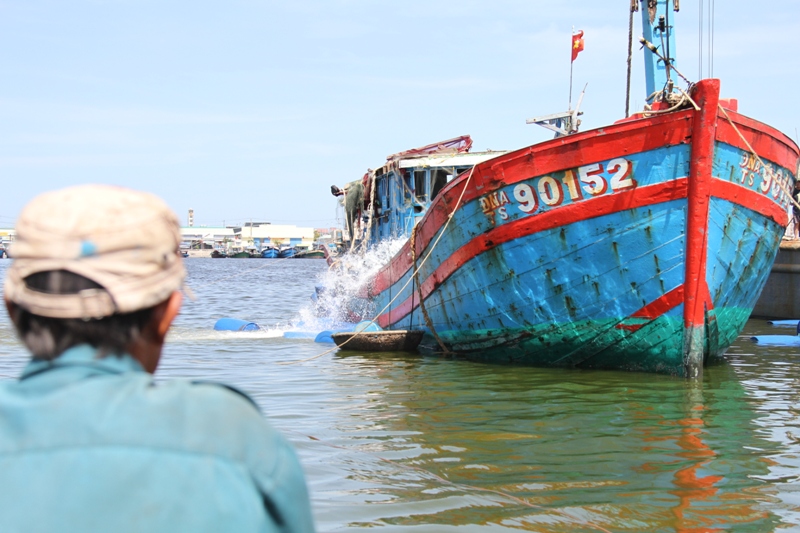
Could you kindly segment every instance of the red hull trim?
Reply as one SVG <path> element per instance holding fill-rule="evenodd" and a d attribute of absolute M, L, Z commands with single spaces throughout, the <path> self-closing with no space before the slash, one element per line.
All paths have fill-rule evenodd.
<path fill-rule="evenodd" d="M 704 297 L 709 292 L 706 286 L 707 236 L 716 133 L 720 80 L 704 80 L 696 85 L 693 95 L 701 109 L 695 116 L 693 127 L 693 137 L 691 157 L 688 212 L 687 219 L 686 240 L 684 323 L 685 328 L 703 326 L 705 318 L 705 311 L 710 304 Z"/>
<path fill-rule="evenodd" d="M 672 309 L 683 303 L 684 299 L 684 286 L 682 285 L 668 292 L 628 317 L 635 319 L 643 319 L 652 320 L 662 315 Z M 636 331 L 642 328 L 647 323 L 639 324 L 618 324 L 615 328 L 630 331 Z"/>
<path fill-rule="evenodd" d="M 765 195 L 740 185 L 719 179 L 713 181 L 713 191 L 710 196 L 729 201 L 740 206 L 754 211 L 772 220 L 785 228 L 788 223 L 788 217 L 787 210 L 777 204 L 775 200 Z"/>

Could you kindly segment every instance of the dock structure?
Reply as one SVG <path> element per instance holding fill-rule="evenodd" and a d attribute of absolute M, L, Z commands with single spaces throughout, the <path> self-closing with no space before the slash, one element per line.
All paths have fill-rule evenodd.
<path fill-rule="evenodd" d="M 778 253 L 765 286 L 751 314 L 752 317 L 774 319 L 800 319 L 800 257 L 800 238 L 783 238 Z"/>

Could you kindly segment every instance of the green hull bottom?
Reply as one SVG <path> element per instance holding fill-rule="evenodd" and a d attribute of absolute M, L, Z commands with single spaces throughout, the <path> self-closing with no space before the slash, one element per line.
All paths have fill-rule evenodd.
<path fill-rule="evenodd" d="M 650 321 L 637 319 L 594 321 L 580 321 L 558 324 L 542 324 L 525 328 L 512 328 L 453 332 L 437 330 L 437 334 L 449 351 L 460 357 L 475 361 L 543 366 L 607 369 L 650 372 L 680 376 L 686 376 L 684 327 L 682 317 L 664 316 Z M 706 327 L 695 330 L 693 341 L 703 343 L 703 360 L 705 364 L 720 357 L 740 333 L 750 314 L 751 309 L 730 308 L 715 310 L 707 314 Z M 441 351 L 433 335 L 425 335 L 423 349 Z"/>

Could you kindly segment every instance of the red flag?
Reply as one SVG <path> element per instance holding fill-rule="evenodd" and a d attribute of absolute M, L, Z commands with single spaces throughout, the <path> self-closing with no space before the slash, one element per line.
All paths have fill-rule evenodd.
<path fill-rule="evenodd" d="M 581 30 L 576 33 L 572 35 L 572 62 L 576 59 L 579 53 L 584 50 L 584 37 L 583 39 L 584 32 Z"/>

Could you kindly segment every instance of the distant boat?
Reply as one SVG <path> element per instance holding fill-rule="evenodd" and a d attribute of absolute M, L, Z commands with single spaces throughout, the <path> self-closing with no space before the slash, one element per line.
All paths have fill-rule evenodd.
<path fill-rule="evenodd" d="M 296 253 L 294 258 L 301 259 L 325 259 L 325 252 L 322 250 L 304 250 Z"/>
<path fill-rule="evenodd" d="M 189 257 L 189 253 L 186 251 L 181 251 L 181 255 L 183 258 L 187 258 Z"/>
<path fill-rule="evenodd" d="M 279 256 L 279 250 L 274 247 L 269 247 L 262 249 L 261 254 L 260 254 L 262 258 L 278 258 Z"/>
<path fill-rule="evenodd" d="M 247 251 L 239 251 L 228 257 L 235 258 L 250 258 L 251 254 Z"/>
<path fill-rule="evenodd" d="M 226 253 L 222 251 L 217 250 L 213 250 L 210 254 L 212 258 L 226 258 L 228 257 Z"/>
<path fill-rule="evenodd" d="M 293 247 L 289 247 L 289 248 L 280 249 L 278 258 L 290 258 L 294 257 L 297 253 L 297 249 Z"/>

